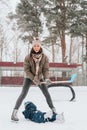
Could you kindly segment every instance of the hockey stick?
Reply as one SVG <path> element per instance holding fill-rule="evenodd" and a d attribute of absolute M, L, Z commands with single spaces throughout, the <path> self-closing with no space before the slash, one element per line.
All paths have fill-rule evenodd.
<path fill-rule="evenodd" d="M 69 84 L 63 83 L 59 83 L 55 84 L 51 84 L 47 86 L 48 88 L 55 87 L 65 87 L 69 88 L 72 94 L 72 98 L 68 101 L 73 101 L 75 99 L 76 95 L 74 90 Z"/>
<path fill-rule="evenodd" d="M 51 84 L 62 83 L 70 83 L 74 82 L 75 78 L 76 78 L 77 74 L 75 74 L 75 73 L 71 75 L 71 79 L 70 80 L 62 81 L 51 81 L 50 85 Z M 41 82 L 41 84 L 47 84 L 47 82 Z"/>
<path fill-rule="evenodd" d="M 70 88 L 72 94 L 72 98 L 69 100 L 72 101 L 75 99 L 75 93 L 74 89 L 67 83 L 71 83 L 74 82 L 75 78 L 76 78 L 77 74 L 72 74 L 71 77 L 71 79 L 66 81 L 55 81 L 50 84 L 47 86 L 48 88 L 53 87 L 66 87 Z M 44 83 L 46 83 L 45 81 Z M 42 81 L 42 83 L 43 83 L 43 82 Z"/>

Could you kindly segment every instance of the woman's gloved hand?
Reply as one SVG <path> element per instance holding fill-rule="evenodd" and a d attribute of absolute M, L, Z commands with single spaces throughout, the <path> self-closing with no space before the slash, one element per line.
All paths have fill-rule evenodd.
<path fill-rule="evenodd" d="M 45 79 L 46 85 L 50 85 L 52 82 L 50 79 Z"/>

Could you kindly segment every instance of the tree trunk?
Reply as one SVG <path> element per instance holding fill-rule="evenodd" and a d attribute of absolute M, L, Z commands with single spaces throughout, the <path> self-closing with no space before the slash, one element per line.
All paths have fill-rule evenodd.
<path fill-rule="evenodd" d="M 86 87 L 87 85 L 87 32 L 86 35 L 86 47 L 85 45 L 86 49 Z"/>
<path fill-rule="evenodd" d="M 86 47 L 85 45 L 86 49 L 86 65 L 87 63 L 87 32 L 86 35 Z"/>
<path fill-rule="evenodd" d="M 71 63 L 72 59 L 72 36 L 71 39 L 70 47 L 69 56 L 69 63 Z"/>
<path fill-rule="evenodd" d="M 61 38 L 61 43 L 62 55 L 62 62 L 65 63 L 66 63 L 66 56 L 65 52 L 66 54 L 66 49 L 65 36 L 65 31 L 62 31 Z M 62 72 L 62 77 L 66 77 L 66 72 Z"/>
<path fill-rule="evenodd" d="M 65 52 L 66 54 L 66 49 L 65 36 L 65 31 L 62 31 L 61 38 L 61 43 L 62 55 L 62 62 L 65 63 L 66 61 L 65 56 L 66 56 Z"/>
<path fill-rule="evenodd" d="M 56 61 L 55 60 L 55 53 L 54 48 L 54 44 L 52 42 L 52 62 Z"/>

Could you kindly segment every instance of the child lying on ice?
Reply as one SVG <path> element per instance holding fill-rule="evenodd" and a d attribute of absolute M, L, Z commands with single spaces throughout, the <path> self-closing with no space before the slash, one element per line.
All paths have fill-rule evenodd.
<path fill-rule="evenodd" d="M 22 112 L 25 118 L 38 123 L 52 122 L 58 120 L 58 122 L 63 123 L 64 121 L 63 112 L 62 114 L 58 114 L 58 115 L 54 113 L 54 115 L 51 111 L 50 113 L 42 112 L 39 110 L 37 110 L 37 108 L 35 104 L 31 102 L 27 101 L 29 102 L 25 102 L 24 107 L 25 105 L 25 110 Z"/>

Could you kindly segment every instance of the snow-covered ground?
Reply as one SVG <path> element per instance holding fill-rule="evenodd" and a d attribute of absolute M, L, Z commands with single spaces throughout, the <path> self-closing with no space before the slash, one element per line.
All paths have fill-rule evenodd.
<path fill-rule="evenodd" d="M 24 102 L 29 101 L 31 101 L 36 104 L 39 110 L 44 111 L 48 111 L 50 110 L 46 102 L 44 97 L 40 91 L 41 90 L 37 87 L 31 87 L 27 96 L 24 100 L 19 110 L 19 111 L 18 115 L 20 119 L 18 123 L 12 123 L 10 119 L 13 108 L 18 97 L 20 93 L 22 88 L 20 87 L 0 87 L 0 130 L 38 130 L 59 130 L 87 130 L 87 87 L 78 87 L 74 86 L 73 88 L 74 88 L 76 95 L 76 97 L 75 101 L 70 102 L 69 100 L 72 96 L 70 90 L 67 88 L 58 88 L 60 87 L 49 88 L 50 93 L 52 97 L 54 104 L 56 108 L 58 113 L 64 112 L 65 119 L 65 123 L 61 124 L 55 123 L 57 122 L 49 123 L 44 123 L 38 124 L 40 123 L 35 123 L 25 119 L 22 113 L 22 112 L 24 109 Z"/>

